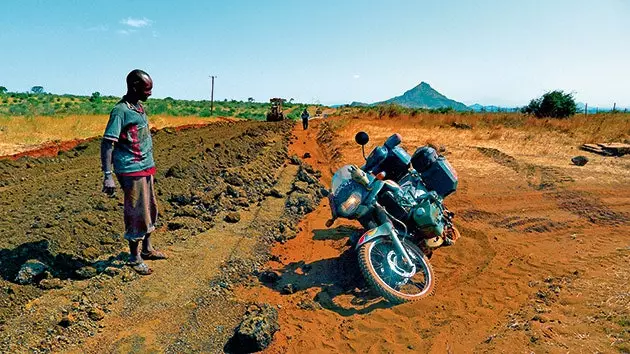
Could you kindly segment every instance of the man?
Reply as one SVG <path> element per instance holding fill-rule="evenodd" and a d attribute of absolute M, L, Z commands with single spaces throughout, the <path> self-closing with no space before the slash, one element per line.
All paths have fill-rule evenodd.
<path fill-rule="evenodd" d="M 308 123 L 310 115 L 309 114 L 306 108 L 305 107 L 301 115 L 303 126 L 303 128 L 305 131 L 308 127 Z"/>
<path fill-rule="evenodd" d="M 143 260 L 152 259 L 167 259 L 166 255 L 152 247 L 150 234 L 155 230 L 155 224 L 157 216 L 157 206 L 154 189 L 154 183 L 155 165 L 153 157 L 153 146 L 146 113 L 140 101 L 145 101 L 152 93 L 153 83 L 151 78 L 146 72 L 137 69 L 130 72 L 126 78 L 127 92 L 111 111 L 110 116 L 101 145 L 101 160 L 104 177 L 102 191 L 113 197 L 116 188 L 113 177 L 114 172 L 124 193 L 124 209 L 125 239 L 128 240 L 130 253 L 129 264 L 138 274 L 148 275 L 153 272 Z M 111 169 L 112 162 L 114 170 Z"/>

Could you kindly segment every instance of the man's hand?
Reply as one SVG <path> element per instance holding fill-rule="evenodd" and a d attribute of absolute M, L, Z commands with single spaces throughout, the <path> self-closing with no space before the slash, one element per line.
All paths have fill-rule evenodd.
<path fill-rule="evenodd" d="M 108 196 L 113 197 L 115 194 L 116 187 L 115 184 L 112 174 L 108 174 L 104 176 L 102 192 L 106 193 Z"/>

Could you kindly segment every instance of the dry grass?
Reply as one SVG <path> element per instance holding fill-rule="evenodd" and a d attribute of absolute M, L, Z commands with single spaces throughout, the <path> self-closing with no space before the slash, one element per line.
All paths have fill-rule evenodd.
<path fill-rule="evenodd" d="M 48 142 L 81 139 L 102 135 L 108 120 L 108 115 L 71 115 L 63 117 L 40 116 L 32 117 L 0 117 L 0 156 L 24 151 Z M 150 116 L 151 127 L 160 128 L 211 122 L 223 119 L 221 118 L 182 117 L 164 116 Z"/>
<path fill-rule="evenodd" d="M 352 136 L 343 136 L 338 138 L 338 144 L 354 145 L 353 134 L 362 130 L 370 134 L 370 141 L 366 147 L 367 152 L 384 141 L 387 137 L 396 132 L 403 136 L 403 147 L 412 152 L 419 146 L 430 144 L 439 148 L 444 147 L 456 163 L 456 168 L 464 168 L 475 169 L 475 173 L 486 173 L 490 176 L 498 168 L 496 164 L 480 155 L 476 147 L 494 148 L 515 158 L 541 166 L 549 166 L 560 170 L 580 182 L 589 175 L 585 171 L 599 174 L 598 179 L 604 183 L 618 183 L 622 181 L 630 181 L 630 156 L 612 159 L 588 154 L 578 149 L 580 145 L 589 141 L 603 142 L 608 141 L 624 142 L 630 137 L 630 115 L 597 115 L 560 120 L 542 120 L 517 114 L 437 114 L 419 113 L 414 116 L 406 115 L 379 118 L 365 113 L 342 114 L 331 122 L 336 129 L 351 132 Z M 572 168 L 571 157 L 585 153 L 591 160 L 588 170 Z M 344 156 L 354 163 L 361 163 L 360 149 L 355 156 Z M 466 124 L 472 127 L 471 129 L 454 128 L 451 124 L 455 122 Z"/>
<path fill-rule="evenodd" d="M 375 119 L 392 119 L 412 122 L 421 127 L 427 128 L 453 126 L 457 123 L 469 125 L 481 134 L 488 130 L 492 130 L 490 139 L 498 139 L 505 133 L 509 131 L 516 131 L 532 135 L 554 132 L 561 134 L 572 140 L 573 144 L 601 142 L 625 142 L 630 143 L 630 114 L 622 113 L 604 113 L 585 116 L 580 114 L 567 119 L 540 119 L 518 113 L 458 113 L 440 114 L 420 112 L 380 115 L 377 110 L 362 111 L 357 108 L 356 112 L 346 109 L 339 113 L 345 116 L 354 116 L 369 117 Z M 479 137 L 484 140 L 488 138 L 487 136 Z"/>

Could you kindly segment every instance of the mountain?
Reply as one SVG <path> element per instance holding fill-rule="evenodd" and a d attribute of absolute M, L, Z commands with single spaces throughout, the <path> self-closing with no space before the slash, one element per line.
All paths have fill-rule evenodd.
<path fill-rule="evenodd" d="M 350 106 L 357 107 L 365 107 L 370 106 L 370 104 L 356 101 L 353 101 L 350 105 Z"/>
<path fill-rule="evenodd" d="M 427 108 L 431 109 L 449 107 L 459 111 L 466 111 L 471 110 L 466 105 L 458 101 L 452 100 L 433 89 L 428 83 L 422 82 L 419 85 L 405 92 L 402 96 L 398 96 L 385 101 L 376 103 L 377 104 L 387 104 L 391 103 L 410 108 Z"/>
<path fill-rule="evenodd" d="M 517 108 L 513 107 L 501 107 L 493 105 L 488 105 L 486 106 L 476 103 L 475 104 L 468 106 L 470 110 L 471 109 L 476 112 L 492 112 L 509 111 L 513 111 Z"/>

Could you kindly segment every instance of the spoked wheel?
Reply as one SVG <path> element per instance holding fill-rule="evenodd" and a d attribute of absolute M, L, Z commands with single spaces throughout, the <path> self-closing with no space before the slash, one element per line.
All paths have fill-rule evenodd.
<path fill-rule="evenodd" d="M 433 294 L 435 283 L 435 276 L 429 261 L 420 249 L 408 240 L 403 240 L 403 245 L 412 261 L 413 265 L 406 265 L 402 264 L 401 258 L 397 256 L 393 243 L 390 239 L 382 237 L 363 245 L 358 251 L 358 259 L 361 270 L 366 280 L 378 293 L 389 301 L 396 304 L 422 299 Z"/>

